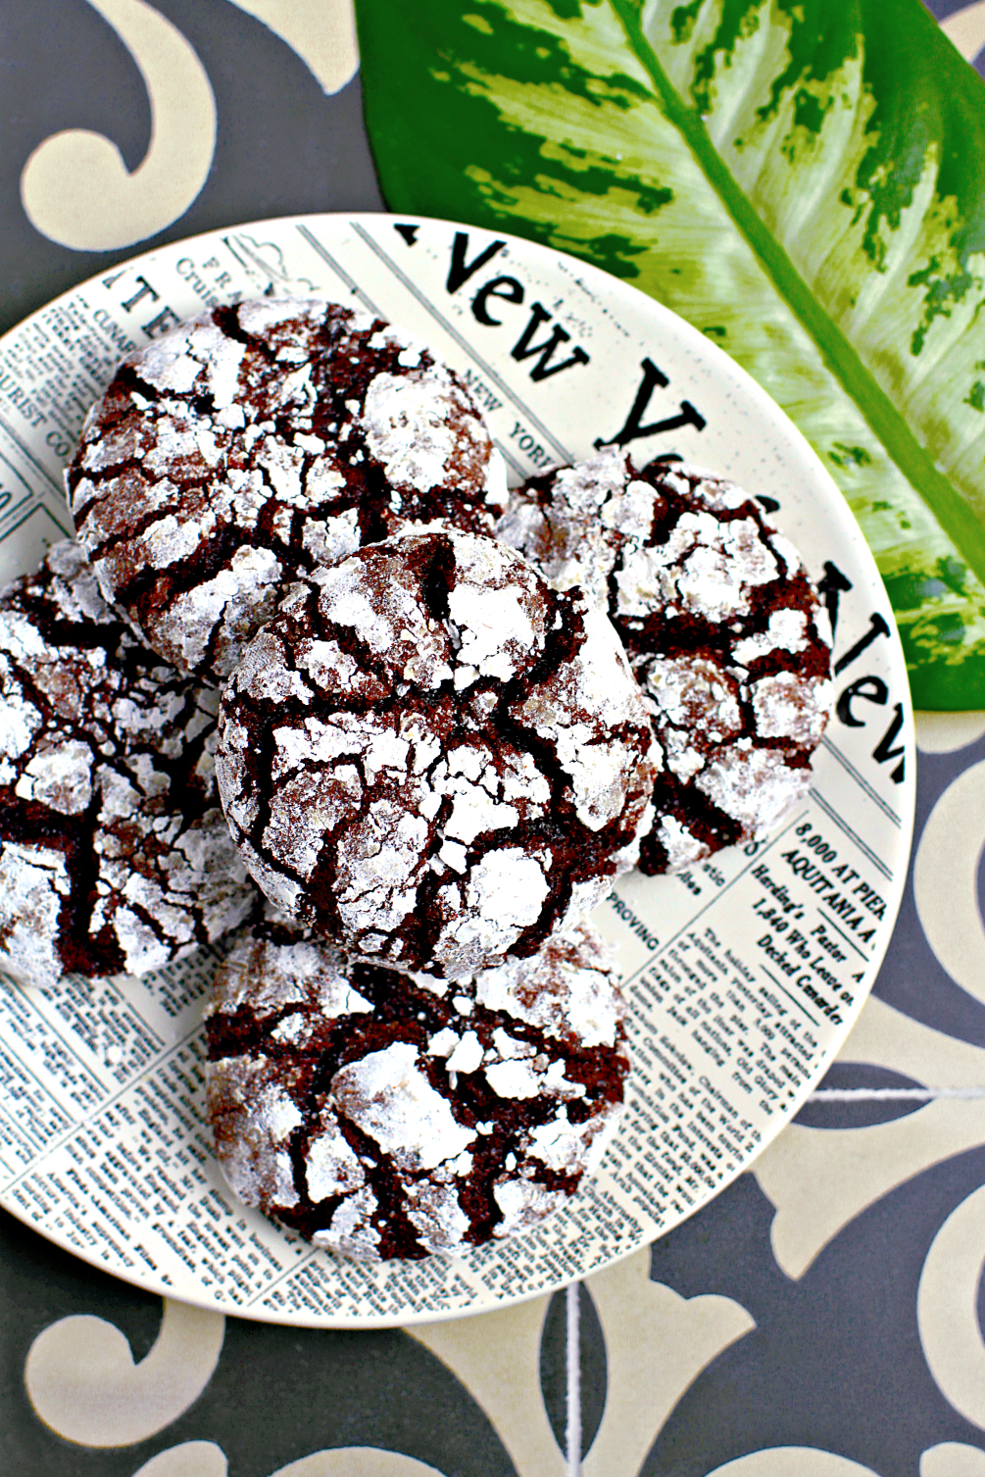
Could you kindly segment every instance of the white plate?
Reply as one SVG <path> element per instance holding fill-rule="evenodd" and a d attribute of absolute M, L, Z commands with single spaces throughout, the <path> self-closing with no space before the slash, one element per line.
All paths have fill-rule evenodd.
<path fill-rule="evenodd" d="M 906 674 L 888 603 L 871 556 L 836 487 L 797 430 L 753 381 L 703 335 L 635 289 L 575 260 L 526 242 L 444 222 L 369 215 L 299 217 L 211 233 L 135 259 L 55 301 L 0 341 L 0 578 L 34 568 L 46 547 L 70 529 L 59 480 L 86 411 L 124 352 L 207 305 L 265 293 L 317 293 L 364 305 L 425 338 L 471 382 L 517 481 L 550 463 L 586 457 L 596 443 L 645 429 L 626 444 L 641 462 L 670 451 L 732 477 L 758 496 L 836 594 L 839 711 L 818 754 L 810 799 L 775 837 L 727 852 L 672 879 L 623 878 L 596 914 L 618 952 L 632 1003 L 633 1070 L 624 1125 L 599 1174 L 536 1230 L 461 1259 L 367 1266 L 315 1251 L 234 1202 L 213 1163 L 201 1119 L 201 1004 L 216 957 L 208 953 L 140 981 L 67 979 L 57 990 L 0 990 L 0 1202 L 58 1244 L 144 1288 L 243 1316 L 310 1326 L 386 1326 L 485 1310 L 555 1288 L 621 1257 L 682 1221 L 744 1170 L 794 1113 L 841 1046 L 866 996 L 888 943 L 905 879 L 914 805 L 914 751 Z"/>

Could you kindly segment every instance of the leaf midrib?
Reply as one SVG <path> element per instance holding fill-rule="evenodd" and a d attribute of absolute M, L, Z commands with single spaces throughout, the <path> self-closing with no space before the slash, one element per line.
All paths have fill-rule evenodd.
<path fill-rule="evenodd" d="M 817 347 L 826 366 L 856 406 L 887 453 L 933 513 L 980 580 L 985 584 L 985 531 L 974 512 L 937 467 L 850 342 L 813 293 L 776 237 L 771 233 L 729 171 L 714 146 L 696 109 L 689 106 L 667 77 L 634 12 L 632 0 L 609 0 L 636 58 L 648 74 L 667 117 L 677 129 L 726 211 L 785 303 Z"/>

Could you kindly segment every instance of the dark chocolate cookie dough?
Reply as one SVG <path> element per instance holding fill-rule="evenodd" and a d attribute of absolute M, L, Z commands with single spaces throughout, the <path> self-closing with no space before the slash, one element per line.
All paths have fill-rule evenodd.
<path fill-rule="evenodd" d="M 592 908 L 611 877 L 633 865 L 653 783 L 652 738 L 646 707 L 609 620 L 579 595 L 553 592 L 527 561 L 495 539 L 444 531 L 398 537 L 366 548 L 294 586 L 274 618 L 248 646 L 222 698 L 217 773 L 224 809 L 247 865 L 262 890 L 294 920 L 319 929 L 347 949 L 395 967 L 455 978 L 504 959 L 533 954 L 555 928 Z"/>
<path fill-rule="evenodd" d="M 532 559 L 558 589 L 581 586 L 607 607 L 645 694 L 663 758 L 653 794 L 656 821 L 641 845 L 640 869 L 650 875 L 687 866 L 722 847 L 764 835 L 805 796 L 811 780 L 811 756 L 823 736 L 831 705 L 829 622 L 795 548 L 766 522 L 752 498 L 732 482 L 692 467 L 655 462 L 638 471 L 625 453 L 613 448 L 578 466 L 553 470 L 516 492 L 497 534 Z"/>
<path fill-rule="evenodd" d="M 180 326 L 124 360 L 105 395 L 89 414 L 67 481 L 77 528 L 106 598 L 124 612 L 152 647 L 180 670 L 220 685 L 235 664 L 241 646 L 273 611 L 284 582 L 410 525 L 440 520 L 486 533 L 506 503 L 505 467 L 464 384 L 420 342 L 370 316 L 325 301 L 284 298 L 225 306 Z"/>
<path fill-rule="evenodd" d="M 239 924 L 249 915 L 257 896 L 228 834 L 216 794 L 213 757 L 217 695 L 173 671 L 135 640 L 128 626 L 108 609 L 79 547 L 69 540 L 52 548 L 39 573 L 16 581 L 0 594 L 0 968 L 29 984 L 52 985 L 67 970 L 94 977 L 125 972 L 139 974 L 164 965 Z"/>
<path fill-rule="evenodd" d="M 208 1021 L 208 1109 L 218 1160 L 238 1196 L 319 1245 L 368 1260 L 466 1253 L 481 1244 L 529 1228 L 573 1193 L 584 1173 L 596 1167 L 619 1120 L 626 1072 L 625 1005 L 607 953 L 593 928 L 580 923 L 531 960 L 515 961 L 451 985 L 347 960 L 328 944 L 274 920 L 271 914 L 236 949 L 220 970 Z"/>

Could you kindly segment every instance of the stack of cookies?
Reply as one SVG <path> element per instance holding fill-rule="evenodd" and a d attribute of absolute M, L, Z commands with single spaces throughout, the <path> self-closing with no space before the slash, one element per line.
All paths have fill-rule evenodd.
<path fill-rule="evenodd" d="M 618 451 L 544 477 L 508 496 L 502 461 L 462 382 L 423 345 L 375 319 L 321 300 L 265 300 L 214 310 L 128 358 L 89 417 L 67 479 L 79 535 L 0 597 L 0 958 L 10 974 L 50 985 L 65 971 L 145 973 L 249 920 L 217 979 L 208 1019 L 210 1111 L 218 1159 L 237 1194 L 323 1247 L 370 1259 L 460 1253 L 533 1224 L 566 1198 L 599 1160 L 619 1118 L 626 1073 L 625 1006 L 612 962 L 586 915 L 623 870 L 670 870 L 770 827 L 803 794 L 830 703 L 830 631 L 797 555 L 740 490 L 708 474 L 658 463 L 639 471 Z"/>

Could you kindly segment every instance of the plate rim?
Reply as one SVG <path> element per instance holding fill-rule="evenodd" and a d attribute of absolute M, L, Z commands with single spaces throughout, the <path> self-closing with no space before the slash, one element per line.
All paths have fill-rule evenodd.
<path fill-rule="evenodd" d="M 595 1275 L 645 1248 L 700 1212 L 753 1165 L 793 1119 L 846 1042 L 873 987 L 892 938 L 909 875 L 915 817 L 916 779 L 912 763 L 906 778 L 906 802 L 900 806 L 899 858 L 888 900 L 886 938 L 865 972 L 870 976 L 860 999 L 851 1007 L 838 1040 L 821 1057 L 778 1123 L 768 1125 L 755 1151 L 691 1208 L 647 1240 L 638 1241 L 569 1278 L 532 1290 L 488 1297 L 477 1306 L 366 1316 L 277 1311 L 225 1302 L 219 1297 L 178 1292 L 152 1276 L 108 1266 L 95 1252 L 77 1246 L 55 1228 L 45 1229 L 0 1191 L 0 1205 L 14 1218 L 63 1251 L 102 1272 L 149 1293 L 227 1316 L 287 1327 L 353 1329 L 405 1328 L 478 1316 L 551 1295 L 570 1284 Z M 792 442 L 824 485 L 838 527 L 891 607 L 872 553 L 847 502 L 820 457 L 797 426 L 745 368 L 686 319 L 630 282 L 556 248 L 508 232 L 440 217 L 382 211 L 309 211 L 218 226 L 124 257 L 88 276 L 38 307 L 0 336 L 0 349 L 30 322 L 100 279 L 204 241 L 219 240 L 229 234 L 310 224 L 414 224 L 469 231 L 503 240 L 520 255 L 532 252 L 546 267 L 561 260 L 576 269 L 574 276 L 593 278 L 631 307 L 636 302 L 663 319 L 699 352 L 697 358 L 710 363 L 716 381 L 722 375 L 736 385 L 785 442 Z M 916 754 L 914 715 L 898 627 L 892 622 L 893 665 L 902 677 L 903 732 L 910 753 Z M 278 1280 L 312 1259 L 307 1255 Z M 326 288 L 316 295 L 339 301 Z M 333 1255 L 313 1247 L 314 1257 Z"/>

